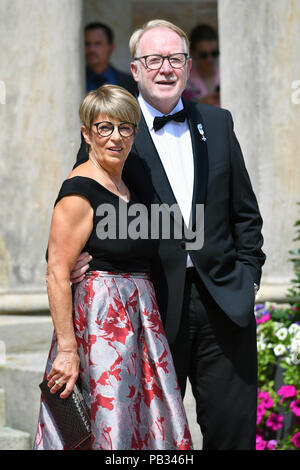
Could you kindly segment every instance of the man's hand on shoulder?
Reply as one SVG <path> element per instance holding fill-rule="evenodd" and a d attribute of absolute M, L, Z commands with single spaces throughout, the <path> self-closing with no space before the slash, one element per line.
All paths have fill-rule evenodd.
<path fill-rule="evenodd" d="M 90 256 L 88 252 L 82 252 L 77 260 L 77 261 L 71 273 L 70 277 L 70 281 L 74 284 L 81 282 L 81 280 L 83 280 L 85 276 L 85 274 L 89 267 L 89 262 L 92 258 L 92 256 Z"/>

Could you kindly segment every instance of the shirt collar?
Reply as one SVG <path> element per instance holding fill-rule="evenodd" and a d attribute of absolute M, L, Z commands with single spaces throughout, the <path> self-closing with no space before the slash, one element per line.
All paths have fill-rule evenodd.
<path fill-rule="evenodd" d="M 141 94 L 139 94 L 138 99 L 140 106 L 141 109 L 145 119 L 147 126 L 149 130 L 153 130 L 153 122 L 155 117 L 158 116 L 160 117 L 165 115 L 153 107 L 148 103 L 144 99 Z M 181 97 L 177 104 L 169 114 L 174 114 L 179 111 L 180 111 L 184 108 Z"/>

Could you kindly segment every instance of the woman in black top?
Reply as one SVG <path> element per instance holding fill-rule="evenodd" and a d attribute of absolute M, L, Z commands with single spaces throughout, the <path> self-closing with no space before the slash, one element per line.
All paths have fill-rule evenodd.
<path fill-rule="evenodd" d="M 105 85 L 85 96 L 80 108 L 81 129 L 89 149 L 89 160 L 75 169 L 63 183 L 55 204 L 49 238 L 47 284 L 50 308 L 55 330 L 45 373 L 52 394 L 65 385 L 60 397 L 65 398 L 70 394 L 79 375 L 81 380 L 83 394 L 90 411 L 92 432 L 91 449 L 121 450 L 130 449 L 192 449 L 191 438 L 171 355 L 158 310 L 153 287 L 148 273 L 151 259 L 158 249 L 158 242 L 145 235 L 138 239 L 135 233 L 134 212 L 139 202 L 136 195 L 122 181 L 122 169 L 132 146 L 140 115 L 137 100 L 121 87 Z M 45 402 L 42 400 L 37 432 L 34 449 L 65 449 L 64 444 Z M 73 299 L 70 284 L 70 274 L 79 255 L 84 249 L 92 255 L 89 271 L 83 280 L 74 286 Z M 148 218 L 142 219 L 147 226 Z"/>

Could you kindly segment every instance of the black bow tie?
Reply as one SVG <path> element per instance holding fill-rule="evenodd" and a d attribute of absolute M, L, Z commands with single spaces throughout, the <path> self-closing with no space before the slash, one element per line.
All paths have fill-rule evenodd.
<path fill-rule="evenodd" d="M 164 125 L 168 122 L 173 120 L 179 122 L 184 122 L 186 118 L 186 114 L 185 109 L 182 109 L 182 110 L 174 114 L 154 118 L 153 125 L 154 131 L 157 131 L 164 127 Z"/>

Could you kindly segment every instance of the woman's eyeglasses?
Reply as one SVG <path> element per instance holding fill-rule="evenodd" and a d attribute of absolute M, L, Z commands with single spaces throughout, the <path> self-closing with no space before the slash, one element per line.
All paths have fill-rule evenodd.
<path fill-rule="evenodd" d="M 121 137 L 128 137 L 132 136 L 135 132 L 137 126 L 133 123 L 127 122 L 122 122 L 118 125 L 116 126 L 112 123 L 108 121 L 103 121 L 96 123 L 92 125 L 96 127 L 98 134 L 102 137 L 107 137 L 111 135 L 114 131 L 115 127 L 118 127 L 118 130 Z"/>

